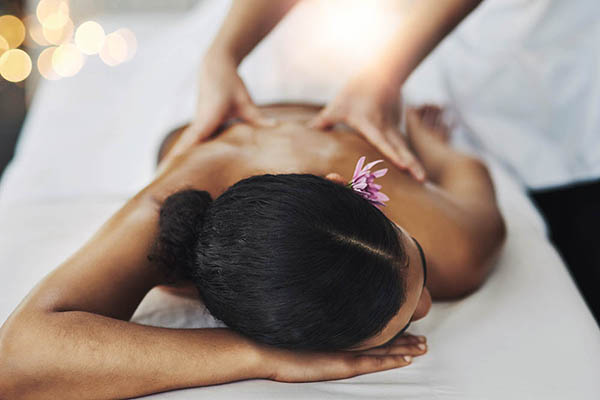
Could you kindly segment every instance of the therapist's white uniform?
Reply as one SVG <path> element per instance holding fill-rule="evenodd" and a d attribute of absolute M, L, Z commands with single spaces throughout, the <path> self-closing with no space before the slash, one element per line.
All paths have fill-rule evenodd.
<path fill-rule="evenodd" d="M 549 236 L 562 256 L 596 320 L 600 325 L 600 294 L 597 286 L 600 281 L 600 249 L 597 245 L 597 227 L 600 223 L 600 0 L 485 0 L 440 46 L 422 66 L 437 70 L 441 92 L 447 98 L 439 99 L 457 113 L 456 144 L 467 144 L 478 153 L 501 162 L 530 190 L 531 198 L 547 222 Z M 412 85 L 412 93 L 416 93 L 426 85 Z M 411 103 L 420 104 L 418 97 L 413 97 Z"/>
<path fill-rule="evenodd" d="M 529 189 L 541 189 L 600 178 L 600 0 L 485 0 L 440 47 L 437 56 L 442 57 L 441 76 L 449 97 L 448 103 L 458 108 L 459 125 L 467 131 L 469 139 L 475 147 L 484 150 L 503 162 Z"/>

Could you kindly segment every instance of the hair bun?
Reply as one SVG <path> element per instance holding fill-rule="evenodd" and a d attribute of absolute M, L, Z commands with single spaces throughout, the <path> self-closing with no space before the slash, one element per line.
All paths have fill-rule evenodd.
<path fill-rule="evenodd" d="M 207 209 L 213 201 L 209 193 L 205 191 L 191 190 L 184 190 L 169 196 L 163 203 L 160 210 L 158 238 L 151 256 L 151 261 L 158 261 L 167 272 L 168 278 L 182 279 L 190 278 L 190 273 L 195 265 L 197 245 L 202 229 Z"/>

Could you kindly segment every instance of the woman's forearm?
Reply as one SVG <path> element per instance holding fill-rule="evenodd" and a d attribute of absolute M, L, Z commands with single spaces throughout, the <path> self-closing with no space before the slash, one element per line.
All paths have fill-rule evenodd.
<path fill-rule="evenodd" d="M 243 59 L 277 24 L 285 15 L 299 0 L 234 0 L 230 10 L 209 51 L 221 54 L 226 54 L 234 59 L 238 65 Z"/>
<path fill-rule="evenodd" d="M 399 27 L 374 60 L 367 68 L 374 78 L 395 86 L 400 87 L 410 74 L 431 51 L 483 0 L 418 0 L 412 4 Z"/>
<path fill-rule="evenodd" d="M 126 398 L 180 388 L 209 385 L 252 378 L 268 377 L 256 347 L 247 339 L 228 329 L 170 329 L 145 326 L 84 312 L 72 311 L 30 315 L 26 325 L 9 327 L 11 335 L 2 339 L 9 344 L 4 350 L 0 364 L 0 398 L 59 398 L 63 399 L 102 398 Z"/>
<path fill-rule="evenodd" d="M 118 211 L 85 246 L 42 280 L 29 294 L 0 329 L 0 398 L 125 398 L 176 388 L 214 384 L 261 376 L 260 370 L 255 369 L 256 353 L 252 342 L 226 329 L 179 330 L 150 327 L 128 322 L 139 303 L 151 288 L 166 282 L 164 271 L 149 260 L 158 229 L 159 206 L 165 196 L 179 189 L 186 180 L 185 171 L 190 175 L 195 169 L 181 165 L 175 169 L 170 169 Z M 176 162 L 188 158 L 181 156 Z"/>

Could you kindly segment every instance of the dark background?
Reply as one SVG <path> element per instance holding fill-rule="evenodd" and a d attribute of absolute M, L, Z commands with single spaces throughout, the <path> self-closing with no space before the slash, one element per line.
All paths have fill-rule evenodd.
<path fill-rule="evenodd" d="M 0 177 L 14 153 L 14 148 L 16 143 L 26 114 L 25 87 L 25 81 L 17 84 L 8 82 L 0 76 Z M 24 7 L 24 1 L 8 0 L 0 0 L 0 15 L 9 14 L 15 15 L 21 18 Z"/>

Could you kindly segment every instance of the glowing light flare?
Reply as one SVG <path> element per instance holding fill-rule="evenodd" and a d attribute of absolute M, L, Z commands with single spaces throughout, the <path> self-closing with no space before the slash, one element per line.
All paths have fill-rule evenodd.
<path fill-rule="evenodd" d="M 41 0 L 38 4 L 36 10 L 36 16 L 41 25 L 50 30 L 56 30 L 61 28 L 66 24 L 69 17 L 69 5 L 67 0 Z"/>
<path fill-rule="evenodd" d="M 48 28 L 47 26 L 43 26 L 43 35 L 46 41 L 52 44 L 59 45 L 70 41 L 73 36 L 74 27 L 73 23 L 69 17 L 67 21 L 61 28 L 55 29 Z"/>
<path fill-rule="evenodd" d="M 61 12 L 57 12 L 49 15 L 44 21 L 43 26 L 48 29 L 56 30 L 62 28 L 67 22 L 69 18 L 68 14 L 64 14 Z"/>
<path fill-rule="evenodd" d="M 99 53 L 100 57 L 104 63 L 110 66 L 115 66 L 127 60 L 128 53 L 127 44 L 126 40 L 122 36 L 116 32 L 114 32 L 106 36 L 103 46 Z"/>
<path fill-rule="evenodd" d="M 6 51 L 10 49 L 9 43 L 5 40 L 3 36 L 0 36 L 0 56 Z"/>
<path fill-rule="evenodd" d="M 30 75 L 32 68 L 32 61 L 28 54 L 22 50 L 18 49 L 11 49 L 4 52 L 0 58 L 0 75 L 9 82 L 20 82 L 26 79 Z"/>
<path fill-rule="evenodd" d="M 43 32 L 43 28 L 34 15 L 29 15 L 24 18 L 24 22 L 28 33 L 29 34 L 26 39 L 26 43 L 29 47 L 42 46 L 47 46 L 51 44 L 44 38 Z"/>
<path fill-rule="evenodd" d="M 127 56 L 125 62 L 131 60 L 135 55 L 137 51 L 138 45 L 137 39 L 134 33 L 130 30 L 126 28 L 120 28 L 115 33 L 119 35 L 124 39 L 127 46 Z"/>
<path fill-rule="evenodd" d="M 62 77 L 69 77 L 73 76 L 79 72 L 83 66 L 84 62 L 84 57 L 78 48 L 73 44 L 69 43 L 58 46 L 54 51 L 52 55 L 52 67 L 55 72 Z"/>
<path fill-rule="evenodd" d="M 42 51 L 38 57 L 37 62 L 37 66 L 38 70 L 42 77 L 48 80 L 57 80 L 63 78 L 54 70 L 53 63 L 53 56 L 55 51 L 58 47 L 53 46 L 47 48 Z"/>
<path fill-rule="evenodd" d="M 22 21 L 18 18 L 12 15 L 4 15 L 0 17 L 0 36 L 2 36 L 9 45 L 10 48 L 16 48 L 21 45 L 25 38 L 25 27 Z"/>
<path fill-rule="evenodd" d="M 77 29 L 75 36 L 75 42 L 78 48 L 85 54 L 91 55 L 94 54 L 99 53 L 103 46 L 105 39 L 105 33 L 103 28 L 97 23 L 93 21 L 88 21 L 81 24 Z"/>
<path fill-rule="evenodd" d="M 324 1 L 301 2 L 291 14 L 288 23 L 289 32 L 305 32 L 302 36 L 289 33 L 283 50 L 286 54 L 286 65 L 290 65 L 299 74 L 306 75 L 317 82 L 344 79 L 357 69 L 365 65 L 391 38 L 394 31 L 398 29 L 406 14 L 401 6 L 397 0 L 330 0 Z M 286 49 L 296 49 L 293 51 L 286 51 Z"/>

